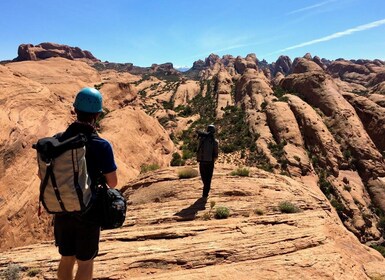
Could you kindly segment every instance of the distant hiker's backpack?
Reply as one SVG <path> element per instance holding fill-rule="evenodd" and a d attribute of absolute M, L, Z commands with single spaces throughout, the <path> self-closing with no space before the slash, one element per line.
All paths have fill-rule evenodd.
<path fill-rule="evenodd" d="M 218 155 L 218 143 L 215 139 L 215 138 L 207 134 L 200 134 L 199 143 L 197 151 L 197 160 L 198 162 L 205 161 L 209 162 L 214 160 Z"/>
<path fill-rule="evenodd" d="M 111 229 L 118 228 L 122 226 L 125 220 L 126 215 L 127 205 L 125 197 L 121 194 L 119 190 L 110 188 L 104 187 L 97 189 L 97 200 L 96 204 L 98 205 L 99 209 L 99 222 L 102 229 Z"/>
<path fill-rule="evenodd" d="M 32 147 L 37 150 L 37 155 L 39 174 L 41 181 L 39 199 L 48 213 L 79 212 L 85 211 L 88 207 L 92 198 L 91 189 L 91 180 L 87 173 L 86 158 L 85 158 L 87 138 L 84 134 L 80 134 L 60 142 L 58 136 L 42 138 Z"/>

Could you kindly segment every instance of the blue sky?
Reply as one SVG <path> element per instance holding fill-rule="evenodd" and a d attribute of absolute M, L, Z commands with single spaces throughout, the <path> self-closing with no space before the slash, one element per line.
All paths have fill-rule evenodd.
<path fill-rule="evenodd" d="M 74 46 L 91 51 L 95 56 L 103 61 L 118 62 L 131 62 L 139 66 L 149 66 L 153 63 L 171 62 L 176 66 L 192 66 L 194 61 L 206 58 L 211 52 L 221 56 L 227 54 L 245 56 L 249 53 L 255 53 L 258 59 L 265 59 L 270 62 L 275 61 L 282 54 L 295 58 L 309 52 L 314 55 L 330 59 L 344 58 L 351 59 L 365 58 L 385 60 L 385 0 L 278 0 L 274 1 L 258 0 L 97 0 L 90 1 L 58 0 L 17 0 L 0 2 L 0 60 L 16 58 L 18 46 L 23 43 L 38 44 L 42 42 L 52 42 Z"/>

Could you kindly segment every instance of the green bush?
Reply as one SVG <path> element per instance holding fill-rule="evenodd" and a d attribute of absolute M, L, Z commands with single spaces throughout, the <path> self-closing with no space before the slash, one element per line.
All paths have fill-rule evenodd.
<path fill-rule="evenodd" d="M 380 216 L 379 220 L 377 224 L 378 229 L 382 232 L 382 233 L 385 238 L 385 216 Z"/>
<path fill-rule="evenodd" d="M 151 164 L 147 165 L 142 165 L 141 168 L 141 172 L 140 172 L 141 174 L 156 170 L 160 168 L 161 167 L 157 164 Z"/>
<path fill-rule="evenodd" d="M 235 176 L 241 176 L 248 177 L 250 172 L 249 169 L 244 167 L 245 168 L 239 168 L 231 172 L 230 175 Z"/>
<path fill-rule="evenodd" d="M 327 174 L 323 171 L 322 170 L 319 174 L 319 180 L 318 184 L 321 190 L 328 199 L 332 198 L 331 197 L 331 194 L 334 192 L 332 184 L 327 180 Z"/>
<path fill-rule="evenodd" d="M 218 207 L 217 207 L 215 211 L 215 216 L 213 216 L 217 219 L 224 219 L 228 218 L 230 214 L 230 210 L 226 207 L 222 206 Z"/>
<path fill-rule="evenodd" d="M 330 201 L 331 205 L 335 208 L 337 212 L 344 212 L 346 210 L 344 205 L 336 199 L 334 198 L 333 197 Z"/>
<path fill-rule="evenodd" d="M 381 245 L 371 245 L 370 247 L 378 251 L 379 252 L 385 257 L 385 247 Z"/>
<path fill-rule="evenodd" d="M 194 157 L 195 156 L 195 152 L 191 151 L 192 150 L 183 149 L 182 152 L 182 158 L 185 159 L 189 159 Z"/>
<path fill-rule="evenodd" d="M 284 201 L 279 203 L 279 210 L 283 213 L 296 213 L 300 212 L 300 209 L 292 203 L 287 201 Z"/>
<path fill-rule="evenodd" d="M 184 179 L 196 177 L 198 176 L 198 171 L 192 168 L 184 168 L 178 171 L 178 176 L 180 179 Z"/>
<path fill-rule="evenodd" d="M 262 209 L 258 208 L 257 207 L 254 211 L 255 214 L 260 215 L 264 215 L 264 211 Z"/>
<path fill-rule="evenodd" d="M 40 275 L 41 270 L 37 268 L 32 268 L 27 271 L 27 276 L 30 277 L 34 277 L 38 275 L 39 273 Z"/>
<path fill-rule="evenodd" d="M 179 153 L 176 152 L 172 154 L 172 159 L 170 165 L 173 166 L 181 166 L 185 165 L 185 160 L 183 160 Z"/>

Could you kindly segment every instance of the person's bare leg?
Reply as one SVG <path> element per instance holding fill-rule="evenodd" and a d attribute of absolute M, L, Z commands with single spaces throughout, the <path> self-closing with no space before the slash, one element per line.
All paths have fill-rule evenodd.
<path fill-rule="evenodd" d="M 76 275 L 75 280 L 92 280 L 93 274 L 93 264 L 94 260 L 92 260 L 94 259 L 85 261 L 77 260 L 78 265 L 78 269 Z"/>
<path fill-rule="evenodd" d="M 72 280 L 73 278 L 73 270 L 76 259 L 75 256 L 62 256 L 59 265 L 57 275 L 59 280 Z"/>

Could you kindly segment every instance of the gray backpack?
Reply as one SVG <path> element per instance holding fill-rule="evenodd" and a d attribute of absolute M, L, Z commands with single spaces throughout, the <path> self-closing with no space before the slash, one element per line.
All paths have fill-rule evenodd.
<path fill-rule="evenodd" d="M 41 181 L 39 199 L 48 213 L 79 212 L 84 212 L 89 206 L 92 197 L 91 188 L 91 181 L 88 175 L 85 155 L 86 149 L 87 137 L 83 134 L 79 134 L 61 142 L 58 139 L 60 135 L 40 139 L 33 147 L 37 152 L 38 170 Z"/>

